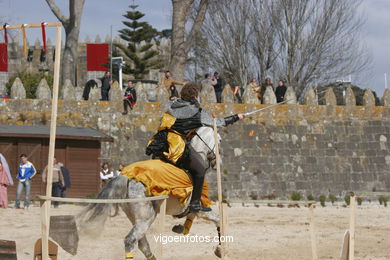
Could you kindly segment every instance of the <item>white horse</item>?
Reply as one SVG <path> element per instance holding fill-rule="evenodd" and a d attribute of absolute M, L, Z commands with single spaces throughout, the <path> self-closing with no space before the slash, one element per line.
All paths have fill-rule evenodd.
<path fill-rule="evenodd" d="M 93 225 L 93 228 L 102 228 L 113 207 L 115 210 L 115 217 L 120 206 L 134 226 L 124 240 L 125 245 L 126 259 L 133 259 L 133 251 L 138 241 L 138 247 L 147 259 L 156 259 L 150 249 L 148 241 L 146 237 L 146 233 L 154 221 L 158 212 L 159 212 L 162 201 L 148 201 L 117 204 L 90 204 L 79 214 L 81 230 L 97 222 L 104 224 L 98 225 Z M 143 184 L 133 179 L 129 180 L 127 176 L 121 175 L 109 182 L 97 196 L 101 199 L 121 199 L 146 198 L 146 190 Z M 192 138 L 191 143 L 192 147 L 201 155 L 205 163 L 212 165 L 216 158 L 209 154 L 215 155 L 215 142 L 213 129 L 210 127 L 202 127 L 197 130 L 197 134 Z M 192 222 L 195 217 L 206 219 L 215 223 L 219 236 L 219 215 L 212 211 L 208 212 L 192 213 L 188 214 L 185 225 L 176 225 L 172 230 L 177 233 L 188 234 Z M 175 216 L 185 212 L 187 206 L 180 205 L 178 198 L 170 197 L 167 201 L 166 214 Z M 218 245 L 215 251 L 216 256 L 220 256 L 220 245 Z"/>

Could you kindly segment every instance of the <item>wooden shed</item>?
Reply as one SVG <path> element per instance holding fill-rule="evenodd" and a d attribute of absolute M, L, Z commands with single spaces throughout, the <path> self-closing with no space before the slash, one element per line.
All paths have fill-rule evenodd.
<path fill-rule="evenodd" d="M 57 127 L 55 155 L 58 161 L 63 163 L 66 168 L 70 171 L 72 186 L 67 192 L 67 196 L 79 198 L 87 196 L 89 194 L 95 194 L 99 193 L 100 181 L 99 175 L 100 167 L 101 142 L 112 142 L 113 138 L 98 131 L 92 128 L 70 127 Z M 16 185 L 8 187 L 8 195 L 11 200 L 16 199 L 16 192 L 17 182 L 16 178 L 20 154 L 26 154 L 29 161 L 33 163 L 38 172 L 32 180 L 31 197 L 33 200 L 36 195 L 44 195 L 46 192 L 46 186 L 42 181 L 41 175 L 43 170 L 47 165 L 49 145 L 49 136 L 50 130 L 49 126 L 28 126 L 0 125 L 0 151 L 9 163 L 11 173 Z M 24 192 L 22 197 L 24 200 Z"/>

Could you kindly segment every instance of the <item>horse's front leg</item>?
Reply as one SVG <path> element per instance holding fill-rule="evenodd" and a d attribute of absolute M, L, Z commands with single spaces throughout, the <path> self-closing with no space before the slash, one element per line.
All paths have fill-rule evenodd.
<path fill-rule="evenodd" d="M 216 225 L 217 230 L 218 238 L 219 243 L 214 252 L 217 257 L 221 258 L 221 240 L 220 223 L 220 219 L 219 214 L 213 211 L 209 212 L 203 212 L 198 215 L 199 217 L 212 222 Z"/>

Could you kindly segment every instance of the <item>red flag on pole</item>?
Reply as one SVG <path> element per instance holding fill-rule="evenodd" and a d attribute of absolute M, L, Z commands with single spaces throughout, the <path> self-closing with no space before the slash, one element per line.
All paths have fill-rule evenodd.
<path fill-rule="evenodd" d="M 45 24 L 47 23 L 43 22 L 41 23 L 42 33 L 43 45 L 44 53 L 46 53 L 46 39 Z"/>

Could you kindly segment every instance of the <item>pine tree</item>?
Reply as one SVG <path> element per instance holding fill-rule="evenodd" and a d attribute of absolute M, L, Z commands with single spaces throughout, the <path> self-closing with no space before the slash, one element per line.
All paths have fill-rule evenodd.
<path fill-rule="evenodd" d="M 158 31 L 146 22 L 142 22 L 138 21 L 146 14 L 140 12 L 135 9 L 139 6 L 134 4 L 129 6 L 131 10 L 124 15 L 123 16 L 129 20 L 121 22 L 128 28 L 126 28 L 119 31 L 121 39 L 127 42 L 127 46 L 119 43 L 115 44 L 123 56 L 126 63 L 123 69 L 123 74 L 132 74 L 137 79 L 143 79 L 148 74 L 150 69 L 159 68 L 160 63 L 156 56 L 159 54 L 157 50 L 154 50 L 151 41 L 160 35 Z M 140 45 L 144 40 L 145 44 Z"/>

